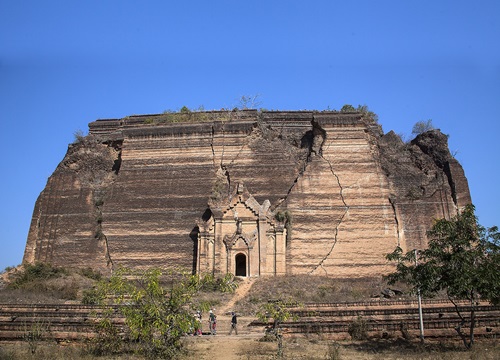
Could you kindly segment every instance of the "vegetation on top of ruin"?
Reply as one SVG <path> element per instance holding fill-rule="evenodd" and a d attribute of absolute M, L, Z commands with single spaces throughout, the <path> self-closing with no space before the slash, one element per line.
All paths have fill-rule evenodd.
<path fill-rule="evenodd" d="M 412 135 L 416 136 L 428 131 L 435 129 L 435 128 L 432 122 L 432 119 L 429 119 L 425 121 L 419 121 L 415 123 L 412 129 Z"/>
<path fill-rule="evenodd" d="M 349 104 L 345 104 L 341 109 L 340 112 L 357 112 L 362 113 L 373 121 L 378 122 L 378 115 L 369 109 L 367 105 L 358 105 L 355 109 L 355 107 Z"/>
<path fill-rule="evenodd" d="M 173 123 L 191 123 L 195 122 L 230 121 L 238 120 L 243 116 L 245 111 L 252 110 L 256 111 L 259 115 L 270 110 L 262 108 L 257 108 L 260 103 L 256 97 L 248 96 L 243 96 L 238 105 L 231 108 L 222 108 L 218 110 L 206 110 L 202 105 L 196 109 L 191 109 L 186 106 L 181 107 L 178 111 L 172 110 L 166 110 L 161 114 L 148 115 L 144 117 L 144 123 L 153 125 Z M 367 105 L 359 105 L 355 107 L 349 104 L 345 104 L 340 110 L 330 109 L 329 107 L 323 111 L 315 110 L 310 110 L 314 112 L 328 112 L 351 113 L 361 113 L 369 119 L 378 122 L 378 115 L 369 109 Z"/>
<path fill-rule="evenodd" d="M 224 121 L 232 120 L 236 117 L 236 113 L 231 110 L 225 111 L 227 110 L 216 112 L 209 112 L 202 110 L 191 110 L 185 106 L 178 112 L 167 110 L 162 114 L 154 115 L 147 117 L 144 121 L 145 124 L 154 124 L 154 125 L 170 123 L 180 123 L 201 122 Z"/>

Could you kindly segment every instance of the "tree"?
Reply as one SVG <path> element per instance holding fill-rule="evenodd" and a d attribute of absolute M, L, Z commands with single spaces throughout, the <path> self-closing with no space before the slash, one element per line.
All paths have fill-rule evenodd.
<path fill-rule="evenodd" d="M 183 114 L 187 114 L 191 113 L 191 111 L 187 106 L 183 106 L 180 110 L 179 112 Z"/>
<path fill-rule="evenodd" d="M 356 110 L 356 108 L 350 104 L 347 104 L 343 105 L 340 111 L 343 112 L 355 112 Z"/>
<path fill-rule="evenodd" d="M 416 123 L 415 124 L 412 129 L 412 135 L 414 135 L 415 136 L 434 129 L 434 127 L 432 123 L 432 119 L 429 119 L 425 121 L 419 121 Z"/>
<path fill-rule="evenodd" d="M 211 289 L 226 292 L 233 292 L 236 286 L 233 282 L 232 274 L 220 279 L 208 276 L 201 277 L 177 271 L 170 272 L 170 281 L 165 284 L 165 274 L 159 269 L 154 268 L 143 271 L 134 271 L 123 268 L 116 271 L 110 278 L 101 281 L 96 292 L 101 304 L 114 305 L 122 305 L 116 308 L 125 316 L 126 332 L 130 340 L 139 346 L 139 350 L 147 359 L 162 358 L 172 359 L 179 352 L 181 345 L 180 340 L 183 335 L 190 332 L 196 324 L 193 314 L 195 306 L 201 306 L 193 303 L 193 298 L 200 289 L 207 287 Z M 104 311 L 97 327 L 98 333 L 104 334 L 100 338 L 107 343 L 114 344 L 117 336 L 121 336 L 110 320 L 111 313 Z M 114 353 L 118 351 L 115 347 L 111 347 Z M 101 344 L 98 344 L 102 348 L 107 348 Z M 113 310 L 113 306 L 107 308 Z"/>
<path fill-rule="evenodd" d="M 279 300 L 269 301 L 261 306 L 260 310 L 258 311 L 257 316 L 261 321 L 269 321 L 269 319 L 272 319 L 272 326 L 266 331 L 275 337 L 278 343 L 278 349 L 277 354 L 278 358 L 283 358 L 283 346 L 281 326 L 282 323 L 290 319 L 294 319 L 296 318 L 290 310 L 291 307 L 301 306 L 294 301 L 290 300 L 277 299 Z"/>
<path fill-rule="evenodd" d="M 497 226 L 487 229 L 478 224 L 473 205 L 467 205 L 463 210 L 450 220 L 443 219 L 437 220 L 428 232 L 429 243 L 427 249 L 418 252 L 418 264 L 415 260 L 416 251 L 412 250 L 404 254 L 399 246 L 393 253 L 386 255 L 389 260 L 398 261 L 396 271 L 387 277 L 390 285 L 400 281 L 409 285 L 414 293 L 421 292 L 422 296 L 432 297 L 439 293 L 444 291 L 449 299 L 453 304 L 460 319 L 460 324 L 455 328 L 467 349 L 473 348 L 474 340 L 474 330 L 476 323 L 476 311 L 480 301 L 487 301 L 493 304 L 500 304 L 500 235 Z M 469 306 L 465 308 L 458 306 L 457 300 L 468 300 Z M 465 333 L 463 329 L 464 325 L 469 325 L 469 334 Z"/>
<path fill-rule="evenodd" d="M 179 281 L 172 282 L 167 288 L 161 285 L 162 272 L 158 269 L 150 269 L 139 273 L 135 273 L 127 269 L 118 269 L 108 281 L 100 282 L 107 299 L 112 299 L 113 303 L 123 305 L 119 307 L 120 311 L 125 317 L 130 339 L 138 344 L 141 352 L 148 358 L 172 358 L 180 348 L 180 339 L 183 334 L 188 332 L 193 323 L 193 317 L 187 306 L 197 290 L 197 282 L 184 274 Z"/>

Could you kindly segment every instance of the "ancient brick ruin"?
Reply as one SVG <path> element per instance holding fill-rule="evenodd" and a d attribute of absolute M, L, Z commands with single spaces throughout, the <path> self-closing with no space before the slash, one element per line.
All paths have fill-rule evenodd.
<path fill-rule="evenodd" d="M 181 267 L 197 272 L 233 273 L 242 276 L 259 276 L 303 273 L 345 277 L 371 276 L 386 273 L 392 269 L 383 256 L 399 245 L 405 250 L 426 247 L 426 231 L 436 218 L 451 217 L 464 205 L 471 202 L 467 181 L 462 168 L 449 152 L 446 137 L 438 130 L 426 132 L 406 145 L 393 131 L 384 135 L 380 126 L 366 113 L 237 110 L 132 116 L 121 119 L 95 121 L 89 124 L 89 135 L 70 145 L 67 154 L 49 179 L 35 206 L 24 257 L 25 262 L 47 262 L 63 266 L 91 267 L 105 271 L 121 266 L 140 268 L 155 266 L 164 268 Z"/>

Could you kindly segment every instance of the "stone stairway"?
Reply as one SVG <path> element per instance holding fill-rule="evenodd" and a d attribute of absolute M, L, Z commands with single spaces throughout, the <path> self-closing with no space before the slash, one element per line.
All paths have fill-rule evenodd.
<path fill-rule="evenodd" d="M 243 278 L 232 297 L 225 305 L 215 311 L 217 316 L 217 335 L 228 335 L 231 327 L 231 313 L 235 304 L 247 295 L 255 280 L 251 278 Z M 262 336 L 264 332 L 263 327 L 248 326 L 251 322 L 255 320 L 255 317 L 245 316 L 238 316 L 238 335 L 242 335 L 249 336 L 249 335 Z M 208 334 L 208 319 L 203 319 L 203 332 Z"/>

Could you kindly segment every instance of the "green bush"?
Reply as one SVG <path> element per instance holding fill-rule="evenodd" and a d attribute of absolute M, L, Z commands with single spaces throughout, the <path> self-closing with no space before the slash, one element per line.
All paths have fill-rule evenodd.
<path fill-rule="evenodd" d="M 162 277 L 169 275 L 173 277 L 174 271 L 169 274 L 165 274 L 159 269 L 151 269 L 143 271 L 137 271 L 121 268 L 114 272 L 111 278 L 98 282 L 98 289 L 104 296 L 102 297 L 111 301 L 116 305 L 123 305 L 132 302 L 134 306 L 120 306 L 118 309 L 125 318 L 127 339 L 123 338 L 118 328 L 113 325 L 112 317 L 114 313 L 112 307 L 108 307 L 98 320 L 96 331 L 103 336 L 97 338 L 97 351 L 102 352 L 121 352 L 129 339 L 137 346 L 137 350 L 147 359 L 165 358 L 170 360 L 178 355 L 181 348 L 181 339 L 183 335 L 191 331 L 194 321 L 190 307 L 191 303 L 199 288 L 199 283 L 196 275 L 189 275 L 181 272 L 181 277 L 176 270 L 176 279 L 167 286 L 162 285 Z"/>
<path fill-rule="evenodd" d="M 88 268 L 80 269 L 80 274 L 90 279 L 98 281 L 102 279 L 102 275 L 101 272 L 98 271 L 91 268 L 92 267 L 86 267 Z"/>
<path fill-rule="evenodd" d="M 83 293 L 82 300 L 82 304 L 87 305 L 98 305 L 103 298 L 102 295 L 97 289 L 93 288 L 94 289 L 89 289 L 84 291 Z"/>
<path fill-rule="evenodd" d="M 14 279 L 8 286 L 11 288 L 17 289 L 25 287 L 34 282 L 46 280 L 67 274 L 67 270 L 62 268 L 54 267 L 53 265 L 45 263 L 37 263 L 33 264 L 25 264 L 24 269 L 19 273 L 14 275 Z"/>
<path fill-rule="evenodd" d="M 212 274 L 206 274 L 198 278 L 193 276 L 193 279 L 198 279 L 193 281 L 198 281 L 198 286 L 200 291 L 207 291 L 227 293 L 233 293 L 239 285 L 236 283 L 234 275 L 229 273 L 222 277 L 216 277 Z"/>

